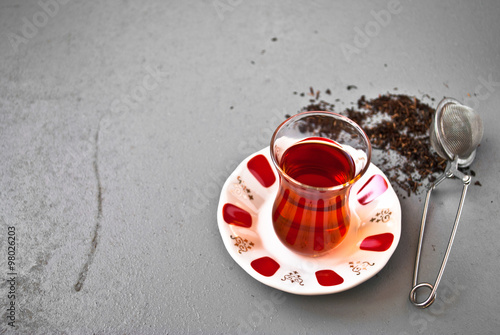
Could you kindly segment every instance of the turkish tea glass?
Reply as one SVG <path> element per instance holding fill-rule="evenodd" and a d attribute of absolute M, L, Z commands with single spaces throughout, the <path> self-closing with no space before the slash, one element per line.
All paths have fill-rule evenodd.
<path fill-rule="evenodd" d="M 272 211 L 272 219 L 275 232 L 282 243 L 294 252 L 304 255 L 316 257 L 327 253 L 339 245 L 344 239 L 351 225 L 351 212 L 349 204 L 349 192 L 354 183 L 362 177 L 369 167 L 371 156 L 371 144 L 365 133 L 354 121 L 333 112 L 313 111 L 296 114 L 285 121 L 274 131 L 270 147 L 272 161 L 279 174 L 279 187 Z"/>

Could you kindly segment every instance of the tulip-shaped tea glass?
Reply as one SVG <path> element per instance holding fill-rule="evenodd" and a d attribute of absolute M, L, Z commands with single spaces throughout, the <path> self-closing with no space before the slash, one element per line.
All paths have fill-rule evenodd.
<path fill-rule="evenodd" d="M 351 213 L 348 200 L 351 187 L 369 168 L 371 156 L 371 144 L 363 130 L 353 121 L 336 113 L 319 111 L 298 113 L 282 123 L 273 134 L 270 147 L 272 160 L 278 172 L 280 182 L 277 196 L 272 209 L 272 218 L 275 232 L 283 244 L 296 253 L 309 256 L 320 256 L 332 250 L 342 242 L 348 232 L 351 222 Z"/>

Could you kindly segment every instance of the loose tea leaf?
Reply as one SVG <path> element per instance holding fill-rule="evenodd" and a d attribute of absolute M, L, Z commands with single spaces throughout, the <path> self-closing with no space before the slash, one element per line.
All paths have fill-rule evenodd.
<path fill-rule="evenodd" d="M 378 166 L 385 173 L 392 183 L 409 196 L 419 192 L 424 180 L 433 181 L 437 175 L 443 172 L 447 162 L 437 155 L 430 145 L 429 130 L 435 109 L 414 97 L 401 94 L 385 94 L 369 100 L 363 95 L 358 99 L 356 108 L 352 107 L 340 112 L 335 111 L 335 105 L 323 100 L 319 100 L 319 92 L 315 94 L 316 99 L 310 99 L 308 104 L 299 111 L 334 111 L 351 119 L 364 129 L 372 144 L 372 162 Z M 321 125 L 315 124 L 311 127 L 321 127 Z M 311 88 L 311 93 L 315 91 Z"/>

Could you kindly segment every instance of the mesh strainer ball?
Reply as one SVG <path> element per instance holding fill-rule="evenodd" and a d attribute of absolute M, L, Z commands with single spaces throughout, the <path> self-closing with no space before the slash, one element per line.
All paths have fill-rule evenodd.
<path fill-rule="evenodd" d="M 466 167 L 470 165 L 474 159 L 476 150 L 483 136 L 483 125 L 481 119 L 477 113 L 471 108 L 462 104 L 455 99 L 445 98 L 437 106 L 430 132 L 431 145 L 441 157 L 450 161 L 458 160 L 459 167 Z"/>

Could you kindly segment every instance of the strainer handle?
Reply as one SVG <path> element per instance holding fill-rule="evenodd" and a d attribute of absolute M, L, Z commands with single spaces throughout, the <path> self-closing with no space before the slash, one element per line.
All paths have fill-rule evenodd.
<path fill-rule="evenodd" d="M 445 173 L 438 178 L 433 184 L 431 184 L 427 192 L 422 219 L 416 257 L 413 279 L 413 285 L 409 297 L 410 301 L 416 306 L 422 308 L 427 308 L 435 301 L 437 289 L 442 277 L 448 259 L 458 226 L 467 190 L 471 180 L 471 177 L 460 172 L 457 168 L 456 162 L 453 162 L 447 169 Z M 434 284 L 431 284 L 426 282 L 418 283 L 418 278 L 421 255 L 424 234 L 428 209 L 429 201 L 432 190 L 447 178 L 452 178 L 455 177 L 461 177 L 463 184 L 463 188 L 455 220 L 446 251 L 438 274 Z M 431 291 L 427 298 L 420 302 L 417 299 L 417 290 L 424 287 L 430 289 Z"/>

